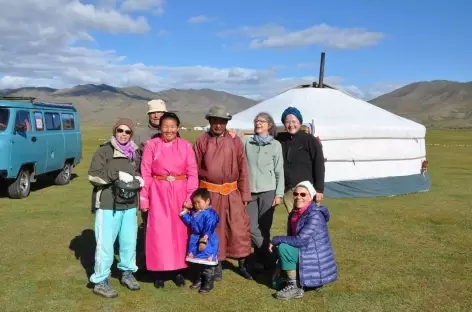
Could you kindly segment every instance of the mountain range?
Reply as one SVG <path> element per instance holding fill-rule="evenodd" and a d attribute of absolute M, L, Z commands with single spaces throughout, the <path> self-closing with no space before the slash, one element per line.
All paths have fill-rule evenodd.
<path fill-rule="evenodd" d="M 369 102 L 373 104 L 406 118 L 417 121 L 428 127 L 459 128 L 467 128 L 472 127 L 472 82 L 458 82 L 442 80 L 436 80 L 428 82 L 419 82 L 413 83 L 378 97 Z"/>
<path fill-rule="evenodd" d="M 147 123 L 147 101 L 159 98 L 168 103 L 168 110 L 178 113 L 182 123 L 191 126 L 208 124 L 204 117 L 210 107 L 217 104 L 221 104 L 229 108 L 233 114 L 253 106 L 258 101 L 224 92 L 207 89 L 170 89 L 158 92 L 154 92 L 140 87 L 131 87 L 119 88 L 103 84 L 99 85 L 87 84 L 65 89 L 57 89 L 42 87 L 27 87 L 15 89 L 8 89 L 0 90 L 0 96 L 35 97 L 39 100 L 47 102 L 73 103 L 80 115 L 81 123 L 86 124 L 113 124 L 118 118 L 125 117 L 130 118 L 139 123 Z"/>
<path fill-rule="evenodd" d="M 158 92 L 154 92 L 140 87 L 131 87 L 119 88 L 103 84 L 99 85 L 87 84 L 65 89 L 57 89 L 42 87 L 29 87 L 0 90 L 0 95 L 7 96 L 16 96 L 35 97 L 43 101 L 73 103 L 79 112 L 82 124 L 111 124 L 121 117 L 131 118 L 139 123 L 147 123 L 146 115 L 147 103 L 150 99 L 162 98 L 167 102 L 170 110 L 178 112 L 183 124 L 188 126 L 205 125 L 204 115 L 212 105 L 223 104 L 234 114 L 255 105 L 258 101 L 228 93 L 209 89 L 171 89 Z M 417 121 L 429 127 L 438 127 L 457 128 L 472 127 L 472 82 L 437 81 L 418 82 L 410 84 L 369 101 L 370 103 L 406 118 Z"/>

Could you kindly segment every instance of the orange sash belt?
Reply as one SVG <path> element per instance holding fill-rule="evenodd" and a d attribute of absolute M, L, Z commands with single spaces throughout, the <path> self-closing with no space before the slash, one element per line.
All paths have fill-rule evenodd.
<path fill-rule="evenodd" d="M 159 180 L 165 180 L 171 182 L 177 180 L 184 180 L 188 177 L 185 175 L 179 175 L 175 176 L 153 176 L 154 179 Z"/>
<path fill-rule="evenodd" d="M 221 184 L 216 184 L 210 183 L 206 181 L 200 181 L 199 186 L 201 187 L 199 188 L 204 188 L 208 189 L 208 191 L 221 194 L 222 195 L 228 195 L 232 192 L 236 190 L 237 190 L 237 182 L 226 183 L 219 185 Z"/>

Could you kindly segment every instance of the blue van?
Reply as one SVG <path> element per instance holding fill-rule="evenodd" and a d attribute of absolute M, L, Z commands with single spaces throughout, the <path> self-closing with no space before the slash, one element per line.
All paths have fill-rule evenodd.
<path fill-rule="evenodd" d="M 0 180 L 6 183 L 9 197 L 17 199 L 29 196 L 31 183 L 36 182 L 36 178 L 41 175 L 49 175 L 53 177 L 55 184 L 60 185 L 68 184 L 71 178 L 72 170 L 82 159 L 82 137 L 80 129 L 79 116 L 76 110 L 72 104 L 47 103 L 38 101 L 34 98 L 24 97 L 14 97 L 0 96 Z"/>

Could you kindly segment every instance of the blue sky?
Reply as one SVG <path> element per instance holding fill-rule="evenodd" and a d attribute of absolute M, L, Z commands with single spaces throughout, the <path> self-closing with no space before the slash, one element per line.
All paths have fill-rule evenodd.
<path fill-rule="evenodd" d="M 68 15 L 62 18 L 51 15 L 50 25 L 29 41 L 41 39 L 51 47 L 54 39 L 63 47 L 49 53 L 48 63 L 55 54 L 64 67 L 54 73 L 37 74 L 39 69 L 30 64 L 30 76 L 21 64 L 0 67 L 4 86 L 40 84 L 55 87 L 65 87 L 81 83 L 105 83 L 121 86 L 136 84 L 155 90 L 169 88 L 213 88 L 257 98 L 265 98 L 295 84 L 312 80 L 318 76 L 320 53 L 326 51 L 325 75 L 328 83 L 332 83 L 361 98 L 371 98 L 411 82 L 438 79 L 462 81 L 472 81 L 472 17 L 472 2 L 459 0 L 448 3 L 436 1 L 373 1 L 287 1 L 249 0 L 235 1 L 131 0 L 116 1 L 112 0 L 82 1 L 80 5 L 71 0 L 51 0 L 59 6 L 63 5 Z M 41 1 L 30 0 L 43 15 Z M 82 65 L 77 60 L 80 55 L 88 58 Z"/>

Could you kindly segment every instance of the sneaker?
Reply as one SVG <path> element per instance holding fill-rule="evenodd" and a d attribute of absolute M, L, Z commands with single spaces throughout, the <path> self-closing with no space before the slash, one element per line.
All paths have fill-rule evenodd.
<path fill-rule="evenodd" d="M 140 290 L 140 286 L 137 281 L 133 275 L 134 274 L 130 271 L 125 271 L 122 273 L 121 284 L 124 286 L 133 291 L 135 291 Z"/>
<path fill-rule="evenodd" d="M 102 296 L 106 298 L 114 298 L 118 297 L 118 293 L 110 286 L 108 280 L 105 280 L 105 281 L 95 284 L 93 291 L 94 293 Z"/>
<path fill-rule="evenodd" d="M 276 293 L 276 298 L 282 300 L 299 299 L 304 297 L 304 290 L 292 284 L 289 284 L 281 290 Z"/>

